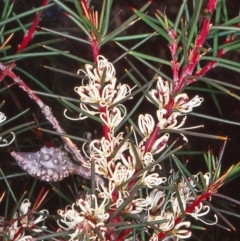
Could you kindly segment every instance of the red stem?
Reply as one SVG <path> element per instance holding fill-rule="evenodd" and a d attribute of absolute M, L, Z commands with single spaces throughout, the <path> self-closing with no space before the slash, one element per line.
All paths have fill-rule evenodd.
<path fill-rule="evenodd" d="M 88 11 L 89 11 L 89 6 L 87 2 L 87 0 L 80 0 L 81 4 L 83 4 Z"/>
<path fill-rule="evenodd" d="M 25 36 L 24 37 L 21 44 L 18 46 L 17 53 L 23 50 L 24 50 L 31 40 L 32 39 L 35 32 L 37 26 L 40 20 L 39 16 L 40 14 L 40 12 L 37 12 L 35 16 L 35 18 L 32 25 Z M 48 2 L 48 0 L 43 0 L 41 6 L 46 6 Z"/>
<path fill-rule="evenodd" d="M 214 68 L 216 64 L 216 61 L 212 60 L 208 62 L 204 67 L 194 74 L 195 76 L 200 77 L 204 75 L 210 70 Z M 225 54 L 225 50 L 224 49 L 220 49 L 217 54 L 217 57 L 221 57 Z M 233 41 L 234 39 L 234 35 L 233 33 L 230 37 L 225 40 L 225 43 L 228 43 Z M 192 80 L 188 80 L 188 84 L 192 83 L 194 80 L 190 79 Z"/>
<path fill-rule="evenodd" d="M 93 57 L 95 64 L 97 61 L 97 57 L 99 54 L 99 50 L 98 43 L 96 39 L 91 39 L 91 43 L 92 49 Z"/>
<path fill-rule="evenodd" d="M 92 52 L 93 56 L 93 60 L 98 66 L 97 59 L 97 58 L 99 54 L 99 44 L 95 36 L 95 34 L 92 34 L 90 29 L 90 35 L 92 36 L 89 40 L 91 43 Z M 88 5 L 86 0 L 81 0 L 81 4 L 83 9 L 84 9 L 85 14 L 91 15 L 90 9 Z M 108 140 L 109 140 L 109 138 L 108 134 L 110 131 L 107 125 L 103 124 L 102 128 L 104 137 Z M 105 108 L 100 107 L 99 109 L 100 113 L 104 113 L 105 116 L 107 116 L 106 113 L 107 109 Z"/>
<path fill-rule="evenodd" d="M 199 196 L 198 197 L 186 210 L 185 212 L 186 214 L 188 213 L 192 213 L 194 211 L 195 207 L 199 206 L 202 201 L 204 201 L 212 195 L 213 194 L 209 191 L 206 192 Z M 163 232 L 158 234 L 158 239 L 160 240 L 164 238 L 165 238 L 166 234 L 170 231 L 167 232 Z M 184 219 L 180 216 L 175 219 L 175 225 L 176 225 L 182 221 Z M 173 230 L 169 230 L 171 231 Z"/>
<path fill-rule="evenodd" d="M 23 89 L 38 105 L 41 109 L 46 118 L 51 123 L 53 127 L 58 133 L 63 134 L 61 136 L 68 150 L 75 154 L 75 155 L 80 162 L 84 162 L 84 158 L 80 153 L 80 152 L 75 145 L 69 138 L 64 136 L 65 132 L 66 133 L 64 129 L 60 126 L 56 118 L 54 117 L 50 108 L 44 104 L 40 98 L 25 84 L 23 80 L 22 80 L 14 74 L 11 69 L 8 69 L 5 65 L 0 62 L 0 71 L 1 69 L 3 76 L 7 75 L 8 76 L 17 83 L 19 87 Z"/>
<path fill-rule="evenodd" d="M 117 237 L 116 241 L 121 241 L 125 240 L 125 236 L 131 232 L 133 230 L 131 229 L 126 229 Z"/>
<path fill-rule="evenodd" d="M 24 50 L 31 40 L 32 39 L 35 32 L 37 26 L 40 20 L 39 15 L 40 17 L 40 12 L 37 12 L 35 16 L 35 18 L 32 25 L 23 38 L 21 43 L 18 46 L 17 52 L 15 53 L 18 53 Z M 10 70 L 14 67 L 14 63 L 16 62 L 13 62 L 8 65 L 8 69 L 10 69 Z M 41 6 L 43 6 L 47 5 L 48 1 L 49 0 L 43 0 Z M 2 81 L 5 76 L 2 72 L 0 75 L 0 82 Z"/>
<path fill-rule="evenodd" d="M 185 79 L 188 75 L 192 75 L 194 69 L 199 61 L 201 56 L 198 50 L 204 43 L 208 35 L 210 28 L 210 22 L 212 14 L 216 6 L 216 0 L 208 0 L 207 9 L 206 8 L 206 13 L 201 30 L 197 37 L 196 37 L 194 46 L 191 52 L 190 52 L 188 64 L 181 70 L 181 74 L 179 78 L 179 68 L 177 60 L 176 62 L 176 57 L 175 55 L 177 51 L 176 35 L 173 31 L 169 30 L 168 29 L 168 34 L 171 38 L 173 42 L 170 45 L 170 49 L 172 57 L 172 67 L 174 83 L 175 85 L 173 86 L 172 97 L 177 92 L 181 90 L 181 89 L 184 85 L 186 80 Z M 161 130 L 157 127 L 156 126 L 153 132 L 149 138 L 146 143 L 146 152 L 149 151 L 154 143 L 158 136 L 157 133 Z M 167 105 L 166 104 L 165 108 L 167 112 L 164 116 L 164 118 L 167 118 L 170 114 L 172 110 L 173 105 L 174 105 L 173 99 L 171 99 Z"/>
<path fill-rule="evenodd" d="M 150 136 L 146 142 L 145 147 L 145 153 L 149 152 L 151 149 L 154 143 L 158 136 L 158 132 L 160 131 L 160 128 L 157 126 L 156 125 L 153 131 Z"/>
<path fill-rule="evenodd" d="M 173 94 L 180 90 L 183 86 L 185 81 L 185 77 L 189 75 L 192 75 L 194 69 L 199 61 L 199 60 L 201 56 L 198 50 L 202 47 L 207 37 L 210 30 L 210 23 L 211 17 L 216 5 L 216 0 L 209 0 L 207 5 L 207 9 L 205 11 L 207 12 L 204 18 L 202 28 L 195 40 L 194 48 L 192 50 L 189 56 L 189 60 L 187 65 L 182 69 L 182 71 L 179 82 L 179 85 L 174 86 L 173 93 Z"/>

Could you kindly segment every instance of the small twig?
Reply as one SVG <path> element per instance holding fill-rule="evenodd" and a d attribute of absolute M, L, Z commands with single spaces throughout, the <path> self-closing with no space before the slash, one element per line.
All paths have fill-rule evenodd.
<path fill-rule="evenodd" d="M 53 127 L 58 133 L 62 134 L 66 134 L 65 130 L 60 126 L 56 118 L 54 117 L 50 107 L 46 106 L 38 96 L 25 84 L 23 80 L 16 76 L 14 72 L 10 69 L 8 69 L 5 65 L 0 62 L 0 70 L 1 70 L 3 74 L 8 76 L 18 84 L 20 88 L 22 88 L 38 105 L 41 109 L 47 120 L 51 123 Z M 65 145 L 65 147 L 70 153 L 74 154 L 79 162 L 83 163 L 86 161 L 85 160 L 76 146 L 69 138 L 63 135 L 61 135 L 62 138 Z"/>
<path fill-rule="evenodd" d="M 24 50 L 29 43 L 33 37 L 34 34 L 36 30 L 36 28 L 40 20 L 40 12 L 37 12 L 35 16 L 35 18 L 30 28 L 27 32 L 25 36 L 23 37 L 22 41 L 18 46 L 16 54 Z M 8 69 L 10 69 L 10 70 L 14 67 L 15 63 L 16 62 L 12 62 L 8 65 Z M 48 0 L 42 0 L 42 2 L 41 6 L 44 6 L 48 4 Z M 2 81 L 5 76 L 3 73 L 0 76 L 0 82 Z"/>

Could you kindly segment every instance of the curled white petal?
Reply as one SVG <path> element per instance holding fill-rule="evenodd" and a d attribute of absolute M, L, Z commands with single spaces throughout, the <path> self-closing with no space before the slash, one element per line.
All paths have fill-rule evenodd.
<path fill-rule="evenodd" d="M 168 134 L 170 133 L 165 133 L 165 134 L 155 141 L 151 149 L 151 153 L 154 154 L 156 154 L 160 152 L 164 149 L 166 145 L 170 135 Z"/>
<path fill-rule="evenodd" d="M 172 90 L 172 85 L 169 81 L 165 81 L 159 76 L 156 78 L 158 79 L 156 87 L 156 89 L 153 89 L 149 91 L 149 95 L 162 107 L 160 108 L 164 108 L 169 102 Z M 152 102 L 149 98 L 148 100 L 151 102 Z"/>
<path fill-rule="evenodd" d="M 13 136 L 10 142 L 9 143 L 6 139 L 2 139 L 1 135 L 0 137 L 0 141 L 4 143 L 5 144 L 0 144 L 0 147 L 5 147 L 11 144 L 11 142 L 12 144 L 15 139 L 15 134 L 12 132 L 11 131 L 12 136 Z"/>
<path fill-rule="evenodd" d="M 167 178 L 165 177 L 159 177 L 159 174 L 157 173 L 153 173 L 151 174 L 147 174 L 149 175 L 144 174 L 144 176 L 142 178 L 142 184 L 148 186 L 148 188 L 153 188 L 153 186 L 158 186 L 163 183 L 166 182 Z"/>
<path fill-rule="evenodd" d="M 191 232 L 189 230 L 185 229 L 179 229 L 183 227 L 185 228 L 189 228 L 191 224 L 190 222 L 186 221 L 184 222 L 182 222 L 178 224 L 175 226 L 173 231 L 171 232 L 175 235 L 172 236 L 175 236 L 180 239 L 186 239 L 190 237 L 191 237 Z"/>
<path fill-rule="evenodd" d="M 147 139 L 151 134 L 152 133 L 155 126 L 155 122 L 153 118 L 150 114 L 146 114 L 144 115 L 140 114 L 138 120 L 138 125 L 140 130 Z"/>
<path fill-rule="evenodd" d="M 163 117 L 167 112 L 167 110 L 160 107 L 159 108 L 156 113 L 158 120 L 158 125 L 161 130 L 165 128 L 167 121 L 167 119 Z"/>
<path fill-rule="evenodd" d="M 204 99 L 200 97 L 197 95 L 192 99 L 189 102 L 189 98 L 186 93 L 182 93 L 178 95 L 174 98 L 174 104 L 175 104 L 174 108 L 183 113 L 188 113 L 192 111 L 194 107 L 200 106 Z"/>
<path fill-rule="evenodd" d="M 103 122 L 107 125 L 111 132 L 114 132 L 114 130 L 122 121 L 126 115 L 126 109 L 125 107 L 121 105 L 121 106 L 123 110 L 123 115 L 120 110 L 117 105 L 116 106 L 109 110 L 108 108 L 106 111 L 106 113 L 100 113 L 100 117 Z"/>
<path fill-rule="evenodd" d="M 150 194 L 150 195 L 147 196 L 146 201 L 147 199 L 150 204 L 150 206 L 149 210 L 154 213 L 161 208 L 165 200 L 165 193 L 162 191 L 157 190 L 159 189 L 153 189 Z"/>
<path fill-rule="evenodd" d="M 85 86 L 75 87 L 74 90 L 80 95 L 80 99 L 82 102 L 89 103 L 99 103 L 101 100 L 102 99 L 100 94 L 100 90 L 101 86 L 100 85 L 93 82 L 90 83 Z"/>
<path fill-rule="evenodd" d="M 145 167 L 151 164 L 152 163 L 156 161 L 154 159 L 152 153 L 148 152 L 144 154 L 143 159 L 143 163 Z"/>
<path fill-rule="evenodd" d="M 20 211 L 21 215 L 26 215 L 28 212 L 31 205 L 30 201 L 28 199 L 24 199 L 21 204 L 20 207 Z"/>
<path fill-rule="evenodd" d="M 70 117 L 66 114 L 67 110 L 66 108 L 64 111 L 64 116 L 68 119 L 76 121 L 77 120 L 82 120 L 88 118 L 88 116 L 81 113 L 80 113 L 78 118 L 74 118 Z M 99 114 L 99 112 L 97 111 L 92 111 L 87 108 L 84 104 L 81 104 L 82 109 L 87 112 L 89 113 L 87 114 L 94 115 Z"/>
<path fill-rule="evenodd" d="M 116 80 L 115 75 L 115 69 L 112 63 L 108 62 L 108 61 L 104 56 L 100 55 L 98 56 L 97 57 L 97 67 L 91 66 L 93 65 L 87 64 L 85 66 L 86 72 L 82 70 L 79 70 L 78 73 L 82 72 L 90 79 L 99 83 L 102 81 L 106 82 L 111 81 L 113 84 Z M 102 78 L 104 74 L 105 79 L 103 81 Z"/>
<path fill-rule="evenodd" d="M 7 118 L 4 113 L 0 112 L 0 123 L 4 122 Z"/>
<path fill-rule="evenodd" d="M 210 184 L 211 179 L 211 175 L 208 171 L 208 173 L 204 174 L 204 176 L 203 176 L 205 180 L 206 184 L 206 186 L 207 188 Z"/>

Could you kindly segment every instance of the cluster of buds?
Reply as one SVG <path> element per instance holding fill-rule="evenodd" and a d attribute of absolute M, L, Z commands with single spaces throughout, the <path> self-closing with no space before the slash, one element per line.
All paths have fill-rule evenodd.
<path fill-rule="evenodd" d="M 111 240 L 117 237 L 114 229 L 109 227 L 115 223 L 123 221 L 122 215 L 143 215 L 148 223 L 159 221 L 157 229 L 152 235 L 151 240 L 158 240 L 162 234 L 177 238 L 187 238 L 191 236 L 191 231 L 181 228 L 190 226 L 190 221 L 181 222 L 179 217 L 184 214 L 187 208 L 196 198 L 197 189 L 195 183 L 190 183 L 195 191 L 194 195 L 183 177 L 179 183 L 177 191 L 172 192 L 170 199 L 165 200 L 165 191 L 159 191 L 156 187 L 166 186 L 173 187 L 173 182 L 178 181 L 160 175 L 161 165 L 155 163 L 155 155 L 160 153 L 165 148 L 169 138 L 169 133 L 165 133 L 154 140 L 149 150 L 146 149 L 146 144 L 156 126 L 160 129 L 174 129 L 182 127 L 186 118 L 185 114 L 189 112 L 195 107 L 200 105 L 203 99 L 196 96 L 190 100 L 185 93 L 177 94 L 174 99 L 173 111 L 169 114 L 166 108 L 172 98 L 172 84 L 158 76 L 156 89 L 150 90 L 151 102 L 157 102 L 158 108 L 156 114 L 159 123 L 155 124 L 152 114 L 139 115 L 138 126 L 144 137 L 139 141 L 134 131 L 135 145 L 128 139 L 124 140 L 124 133 L 116 134 L 115 129 L 123 120 L 126 115 L 126 109 L 124 105 L 117 103 L 122 99 L 130 96 L 132 88 L 125 84 L 117 84 L 114 66 L 102 56 L 97 56 L 96 67 L 86 64 L 86 71 L 80 70 L 85 76 L 80 87 L 74 89 L 80 96 L 81 103 L 80 108 L 89 115 L 80 114 L 79 119 L 83 119 L 90 115 L 98 115 L 102 121 L 105 132 L 102 138 L 91 141 L 86 151 L 83 147 L 86 158 L 85 164 L 89 169 L 91 164 L 95 165 L 95 171 L 105 182 L 97 183 L 96 194 L 87 194 L 85 199 L 78 199 L 72 206 L 67 206 L 65 210 L 59 210 L 60 219 L 58 223 L 61 228 L 66 230 L 75 229 L 70 235 L 70 240 L 77 240 L 80 235 L 91 240 L 96 240 L 100 237 L 104 240 Z M 189 215 L 197 219 L 208 213 L 209 208 L 200 203 Z M 147 192 L 144 197 L 139 195 L 138 189 L 142 187 L 147 187 Z M 184 115 L 184 120 L 179 124 L 177 119 L 179 115 Z M 123 207 L 120 214 L 115 215 L 116 210 Z M 148 234 L 152 226 L 147 226 L 145 230 Z M 120 235 L 117 240 L 126 239 Z M 125 228 L 129 234 L 133 230 Z M 206 183 L 209 175 L 205 174 Z M 181 203 L 176 197 L 180 195 Z M 127 201 L 132 197 L 131 202 Z"/>

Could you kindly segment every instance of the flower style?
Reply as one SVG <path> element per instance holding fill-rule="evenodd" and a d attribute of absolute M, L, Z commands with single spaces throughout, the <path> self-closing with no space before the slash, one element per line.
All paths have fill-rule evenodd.
<path fill-rule="evenodd" d="M 77 235 L 82 234 L 85 239 L 98 240 L 98 233 L 99 231 L 103 238 L 105 237 L 105 233 L 107 229 L 105 226 L 105 223 L 109 216 L 105 209 L 108 201 L 105 197 L 99 206 L 98 200 L 96 196 L 87 194 L 85 200 L 79 199 L 71 206 L 67 206 L 65 210 L 58 210 L 58 214 L 62 217 L 57 221 L 59 226 L 63 229 L 68 230 L 75 229 L 75 233 L 69 234 L 70 238 L 69 240 L 73 241 L 74 240 L 78 240 Z M 98 232 L 95 232 L 97 228 Z M 93 206 L 90 205 L 93 203 Z"/>
<path fill-rule="evenodd" d="M 5 139 L 2 138 L 2 136 L 0 136 L 0 142 L 3 142 L 3 144 L 0 144 L 0 147 L 5 147 L 11 144 L 15 139 L 15 135 L 12 131 L 11 133 L 13 137 L 11 141 L 9 142 Z M 0 123 L 4 122 L 7 118 L 6 117 L 4 113 L 0 112 Z"/>

